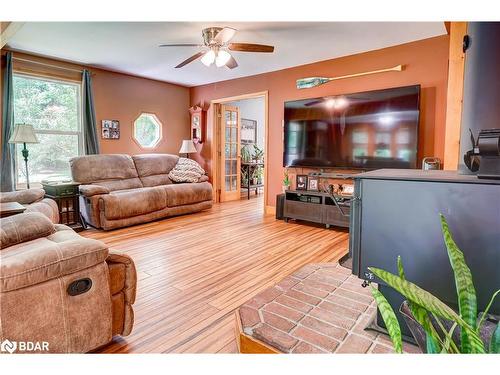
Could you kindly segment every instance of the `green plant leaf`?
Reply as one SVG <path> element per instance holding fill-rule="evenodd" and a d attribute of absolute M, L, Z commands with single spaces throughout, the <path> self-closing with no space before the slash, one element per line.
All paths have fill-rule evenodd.
<path fill-rule="evenodd" d="M 392 308 L 382 293 L 372 286 L 371 288 L 371 292 L 377 304 L 380 313 L 386 326 L 388 332 L 392 340 L 394 349 L 396 353 L 402 353 L 402 339 L 400 326 L 396 316 Z"/>
<path fill-rule="evenodd" d="M 462 318 L 468 325 L 474 329 L 476 328 L 477 312 L 477 302 L 475 289 L 473 283 L 471 271 L 467 265 L 463 254 L 454 241 L 450 232 L 448 225 L 444 216 L 440 214 L 441 223 L 444 240 L 447 250 L 450 263 L 454 272 L 455 281 L 458 298 L 459 313 Z M 468 330 L 461 326 L 461 344 L 463 352 L 471 352 L 471 345 Z"/>
<path fill-rule="evenodd" d="M 414 284 L 384 270 L 370 266 L 368 269 L 385 282 L 412 302 L 424 307 L 430 312 L 437 316 L 457 322 L 460 326 L 465 328 L 470 339 L 471 346 L 468 352 L 475 353 L 485 353 L 484 345 L 480 338 L 473 328 L 466 322 L 453 310 L 430 293 L 426 291 Z"/>
<path fill-rule="evenodd" d="M 416 321 L 421 325 L 424 330 L 426 334 L 426 352 L 429 354 L 439 353 L 441 351 L 440 338 L 431 321 L 429 314 L 427 310 L 421 306 L 414 303 L 410 303 L 409 306 L 411 310 L 413 316 Z"/>
<path fill-rule="evenodd" d="M 497 323 L 496 329 L 495 330 L 491 338 L 489 348 L 489 353 L 496 354 L 500 354 L 500 323 Z"/>
<path fill-rule="evenodd" d="M 455 322 L 454 322 L 451 328 L 447 333 L 445 330 L 445 340 L 442 348 L 441 353 L 449 353 L 450 351 L 450 347 L 454 344 L 453 337 L 453 333 L 458 324 Z"/>
<path fill-rule="evenodd" d="M 483 325 L 484 320 L 488 313 L 490 308 L 498 294 L 500 293 L 500 289 L 493 294 L 489 302 L 480 319 L 480 320 L 477 325 L 477 330 L 479 333 L 482 323 Z"/>
<path fill-rule="evenodd" d="M 441 351 L 439 343 L 441 341 L 439 336 L 433 326 L 429 317 L 427 310 L 420 306 L 410 301 L 407 301 L 409 307 L 413 318 L 421 325 L 424 330 L 426 334 L 426 352 L 429 354 L 439 353 Z M 406 278 L 402 261 L 401 256 L 398 255 L 397 262 L 398 271 L 400 278 L 407 280 Z"/>
<path fill-rule="evenodd" d="M 398 255 L 397 260 L 398 271 L 399 275 L 402 279 L 406 279 L 404 270 L 402 260 L 400 255 Z"/>

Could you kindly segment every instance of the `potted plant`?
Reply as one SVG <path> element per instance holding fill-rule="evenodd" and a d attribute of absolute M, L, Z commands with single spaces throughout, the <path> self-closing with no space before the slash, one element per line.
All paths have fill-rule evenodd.
<path fill-rule="evenodd" d="M 284 173 L 284 177 L 282 182 L 283 184 L 282 189 L 283 187 L 283 193 L 290 189 L 291 181 L 289 177 L 288 170 L 285 169 Z"/>
<path fill-rule="evenodd" d="M 244 188 L 245 187 L 248 185 L 248 179 L 249 177 L 247 173 L 246 169 L 242 168 L 241 173 L 241 184 Z"/>
<path fill-rule="evenodd" d="M 248 163 L 250 162 L 252 157 L 250 151 L 249 152 L 247 145 L 246 147 L 245 145 L 241 147 L 241 157 L 243 162 Z"/>
<path fill-rule="evenodd" d="M 255 176 L 257 180 L 257 184 L 262 184 L 263 170 L 263 168 L 259 166 L 258 166 L 255 171 Z"/>
<path fill-rule="evenodd" d="M 494 323 L 487 320 L 488 312 L 500 290 L 496 291 L 491 298 L 483 314 L 478 317 L 477 310 L 477 301 L 471 273 L 465 261 L 464 256 L 452 238 L 448 225 L 443 215 L 441 215 L 441 223 L 444 240 L 450 262 L 454 272 L 459 308 L 458 313 L 430 293 L 412 283 L 406 279 L 401 258 L 397 259 L 398 275 L 373 267 L 369 267 L 370 271 L 401 294 L 407 299 L 400 309 L 413 335 L 423 352 L 432 353 L 500 353 L 500 326 L 498 322 Z M 390 305 L 380 291 L 372 286 L 372 294 L 377 303 L 379 311 L 384 321 L 396 352 L 402 353 L 402 341 L 401 330 L 395 314 Z"/>
<path fill-rule="evenodd" d="M 253 154 L 253 158 L 255 162 L 262 162 L 263 160 L 264 153 L 263 149 L 262 149 L 255 144 L 253 146 L 254 150 Z"/>

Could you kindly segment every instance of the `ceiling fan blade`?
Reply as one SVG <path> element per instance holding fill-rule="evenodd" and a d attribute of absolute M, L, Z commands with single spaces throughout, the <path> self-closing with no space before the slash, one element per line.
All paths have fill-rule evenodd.
<path fill-rule="evenodd" d="M 245 43 L 233 43 L 229 44 L 228 49 L 233 51 L 248 52 L 263 52 L 270 53 L 274 52 L 274 46 L 257 44 Z"/>
<path fill-rule="evenodd" d="M 232 55 L 226 64 L 227 67 L 231 69 L 237 68 L 238 64 L 234 58 Z"/>
<path fill-rule="evenodd" d="M 162 44 L 158 46 L 161 47 L 200 47 L 203 45 L 197 44 Z"/>
<path fill-rule="evenodd" d="M 205 51 L 201 51 L 185 60 L 176 66 L 174 67 L 176 68 L 180 68 L 194 61 L 202 56 L 206 53 Z"/>
<path fill-rule="evenodd" d="M 224 27 L 221 31 L 220 30 L 214 38 L 214 39 L 217 43 L 224 44 L 228 42 L 233 38 L 237 31 L 237 30 L 232 28 L 226 27 Z"/>

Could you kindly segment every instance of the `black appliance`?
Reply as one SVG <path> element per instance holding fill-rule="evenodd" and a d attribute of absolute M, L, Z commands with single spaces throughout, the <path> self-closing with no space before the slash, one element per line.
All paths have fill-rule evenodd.
<path fill-rule="evenodd" d="M 284 145 L 283 166 L 288 167 L 296 166 L 301 167 L 374 169 L 383 168 L 417 168 L 417 155 L 420 85 L 388 89 L 302 100 L 285 102 L 284 117 Z"/>
<path fill-rule="evenodd" d="M 284 218 L 284 212 L 285 198 L 285 194 L 278 194 L 276 197 L 276 213 L 275 215 L 277 220 L 283 220 Z"/>
<path fill-rule="evenodd" d="M 432 293 L 450 306 L 456 308 L 455 282 L 442 235 L 439 212 L 446 217 L 454 239 L 461 250 L 472 273 L 478 299 L 478 311 L 483 311 L 492 295 L 500 286 L 500 198 L 500 180 L 488 179 L 479 179 L 471 175 L 462 175 L 455 171 L 382 169 L 352 176 L 356 184 L 351 206 L 350 239 L 350 255 L 352 259 L 352 273 L 365 280 L 372 280 L 373 276 L 367 268 L 371 266 L 384 269 L 397 274 L 396 256 L 401 255 L 407 279 Z M 397 314 L 404 332 L 409 335 L 406 326 L 398 312 L 403 297 L 382 282 L 378 285 Z M 500 299 L 496 298 L 489 312 L 500 315 Z"/>
<path fill-rule="evenodd" d="M 498 47 L 500 43 L 500 22 L 468 22 L 465 46 L 465 58 L 464 85 L 461 129 L 460 152 L 459 169 L 462 174 L 473 174 L 478 173 L 484 178 L 492 178 L 500 172 L 500 160 L 495 160 L 488 155 L 485 165 L 481 165 L 484 157 L 480 155 L 475 157 L 470 153 L 471 149 L 478 146 L 474 139 L 478 140 L 480 131 L 499 129 L 500 124 L 500 51 Z M 478 171 L 481 167 L 484 171 Z"/>

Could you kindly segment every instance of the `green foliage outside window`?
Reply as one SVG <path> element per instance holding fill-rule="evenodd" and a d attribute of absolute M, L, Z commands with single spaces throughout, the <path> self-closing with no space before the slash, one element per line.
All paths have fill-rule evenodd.
<path fill-rule="evenodd" d="M 14 97 L 14 124 L 24 123 L 33 125 L 40 144 L 28 144 L 30 177 L 31 182 L 38 182 L 48 177 L 56 176 L 69 177 L 70 171 L 68 162 L 70 158 L 79 155 L 81 147 L 80 102 L 80 85 L 68 82 L 48 80 L 34 77 L 15 75 L 13 79 Z M 21 154 L 22 145 L 16 145 L 16 162 L 18 183 L 25 183 L 25 173 L 24 164 Z"/>

